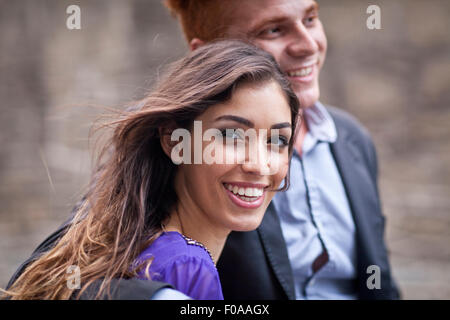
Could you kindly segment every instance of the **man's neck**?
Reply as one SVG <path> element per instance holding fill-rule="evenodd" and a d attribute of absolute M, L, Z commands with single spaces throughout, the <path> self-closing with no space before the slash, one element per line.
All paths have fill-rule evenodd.
<path fill-rule="evenodd" d="M 298 133 L 296 136 L 294 143 L 294 149 L 298 152 L 301 157 L 302 155 L 302 148 L 305 137 L 308 131 L 308 126 L 305 120 L 304 113 L 300 118 L 299 126 L 300 126 Z"/>

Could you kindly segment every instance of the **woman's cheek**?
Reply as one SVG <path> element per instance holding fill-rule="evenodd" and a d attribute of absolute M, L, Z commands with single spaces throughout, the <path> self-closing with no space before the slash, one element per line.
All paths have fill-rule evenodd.
<path fill-rule="evenodd" d="M 287 172 L 288 161 L 288 157 L 287 152 L 272 151 L 271 153 L 270 151 L 270 174 L 273 175 L 276 180 L 282 180 L 286 174 Z"/>
<path fill-rule="evenodd" d="M 283 180 L 286 176 L 289 170 L 289 156 L 287 152 L 283 159 L 282 170 L 282 178 Z"/>

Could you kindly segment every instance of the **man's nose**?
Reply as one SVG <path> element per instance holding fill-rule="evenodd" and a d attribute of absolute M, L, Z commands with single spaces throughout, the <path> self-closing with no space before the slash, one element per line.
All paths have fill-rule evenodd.
<path fill-rule="evenodd" d="M 288 54 L 295 57 L 312 55 L 318 51 L 318 45 L 313 36 L 313 31 L 305 27 L 302 21 L 298 21 L 295 25 L 293 34 L 293 38 L 291 42 L 287 48 Z"/>

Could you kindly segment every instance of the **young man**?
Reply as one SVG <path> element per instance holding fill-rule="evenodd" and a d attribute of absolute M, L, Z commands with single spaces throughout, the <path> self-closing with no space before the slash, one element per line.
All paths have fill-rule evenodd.
<path fill-rule="evenodd" d="M 381 210 L 377 186 L 377 161 L 374 146 L 367 132 L 353 117 L 338 109 L 323 106 L 319 101 L 319 73 L 326 57 L 327 41 L 318 13 L 318 4 L 312 0 L 166 0 L 166 4 L 180 21 L 189 45 L 193 50 L 204 43 L 219 38 L 238 38 L 245 39 L 271 53 L 290 80 L 304 110 L 301 129 L 295 143 L 295 151 L 291 164 L 291 185 L 288 191 L 277 194 L 268 209 L 260 227 L 255 232 L 231 233 L 218 264 L 225 298 L 233 299 L 398 299 L 399 294 L 391 275 L 384 238 L 384 217 Z"/>

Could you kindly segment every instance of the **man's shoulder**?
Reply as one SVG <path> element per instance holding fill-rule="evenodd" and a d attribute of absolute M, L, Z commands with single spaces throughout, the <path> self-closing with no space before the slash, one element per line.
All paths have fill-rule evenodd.
<path fill-rule="evenodd" d="M 330 114 L 334 121 L 338 134 L 344 130 L 348 131 L 354 138 L 356 134 L 362 138 L 367 140 L 372 141 L 370 134 L 366 128 L 361 123 L 357 118 L 348 112 L 337 107 L 329 105 L 324 105 L 327 110 Z"/>
<path fill-rule="evenodd" d="M 351 114 L 339 108 L 327 105 L 326 108 L 333 119 L 337 130 L 338 138 L 342 141 L 351 141 L 351 145 L 356 148 L 360 154 L 367 160 L 368 165 L 372 168 L 372 172 L 376 172 L 377 164 L 375 146 L 370 134 L 368 130 Z"/>

